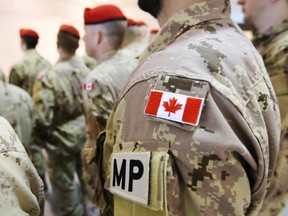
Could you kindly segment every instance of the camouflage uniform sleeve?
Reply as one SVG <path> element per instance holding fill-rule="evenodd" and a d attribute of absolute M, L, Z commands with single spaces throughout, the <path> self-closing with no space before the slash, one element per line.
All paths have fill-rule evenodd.
<path fill-rule="evenodd" d="M 7 121 L 0 117 L 0 160 L 1 170 L 0 181 L 2 186 L 0 200 L 0 210 L 2 215 L 32 215 L 34 216 L 43 215 L 44 211 L 44 201 L 43 184 L 22 145 L 14 131 Z"/>
<path fill-rule="evenodd" d="M 97 120 L 97 117 L 92 115 L 92 112 L 88 97 L 86 92 L 84 90 L 83 95 L 83 107 L 85 115 L 86 123 L 86 139 L 85 148 L 91 148 L 95 146 L 97 135 L 100 132 L 101 128 Z"/>
<path fill-rule="evenodd" d="M 130 215 L 124 213 L 130 211 L 141 212 L 141 215 L 166 215 L 175 213 L 177 215 L 257 215 L 263 196 L 262 190 L 266 187 L 266 171 L 261 164 L 267 163 L 258 142 L 244 118 L 233 104 L 212 87 L 207 93 L 205 103 L 198 126 L 180 124 L 154 117 L 145 116 L 143 112 L 147 103 L 147 89 L 151 88 L 148 83 L 142 82 L 130 89 L 117 105 L 116 110 L 111 115 L 107 124 L 105 144 L 104 143 L 103 169 L 98 175 L 102 172 L 106 173 L 105 188 L 111 191 L 111 178 L 116 178 L 112 171 L 111 159 L 114 153 L 123 153 L 152 152 L 151 164 L 160 164 L 166 172 L 162 174 L 151 168 L 150 188 L 156 187 L 154 191 L 150 191 L 149 203 L 145 206 L 116 193 L 114 197 L 114 210 L 121 215 Z M 195 82 L 195 88 L 190 91 L 195 92 L 202 98 L 205 85 L 201 82 Z M 167 162 L 161 163 L 154 159 L 154 155 L 163 154 L 168 155 Z M 161 185 L 156 186 L 159 179 L 163 179 L 164 191 Z M 157 179 L 152 176 L 162 176 Z M 112 203 L 108 201 L 108 208 Z"/>
<path fill-rule="evenodd" d="M 278 155 L 277 162 L 275 169 L 267 195 L 262 208 L 260 214 L 264 216 L 275 216 L 279 214 L 283 209 L 287 202 L 288 196 L 288 187 L 287 182 L 288 168 L 287 170 L 288 162 L 288 114 L 287 110 L 288 98 L 288 57 L 287 53 L 288 45 L 288 36 L 282 43 L 276 43 L 272 49 L 267 49 L 267 53 L 263 57 L 268 72 L 269 72 L 272 83 L 278 99 L 281 117 L 281 134 L 280 147 Z M 286 31 L 286 35 L 288 35 L 288 31 Z"/>
<path fill-rule="evenodd" d="M 37 80 L 33 88 L 33 100 L 35 104 L 36 115 L 36 119 L 37 131 L 41 133 L 45 133 L 45 129 L 49 128 L 53 122 L 54 114 L 54 110 L 55 100 L 52 86 L 50 82 L 51 82 L 47 73 L 47 75 L 40 80 Z"/>
<path fill-rule="evenodd" d="M 98 135 L 101 131 L 105 129 L 106 124 L 111 107 L 113 107 L 114 101 L 113 97 L 109 91 L 107 86 L 103 85 L 96 81 L 94 81 L 94 87 L 95 88 L 90 91 L 84 91 L 84 97 L 83 95 L 84 103 L 84 110 L 86 118 L 86 132 L 87 138 L 86 136 L 87 143 L 86 141 L 85 147 L 90 147 L 95 146 L 95 142 Z"/>
<path fill-rule="evenodd" d="M 29 151 L 29 147 L 30 149 L 32 142 L 33 144 L 33 131 L 35 127 L 35 110 L 34 103 L 30 95 L 25 91 L 19 88 L 17 88 L 19 95 L 20 103 L 16 103 L 19 107 L 17 110 L 17 115 L 19 116 L 19 120 L 17 123 L 17 133 L 26 150 Z M 12 86 L 9 87 L 12 88 Z M 15 93 L 17 92 L 16 90 Z"/>
<path fill-rule="evenodd" d="M 21 65 L 15 64 L 17 65 L 14 65 L 10 71 L 9 78 L 9 83 L 13 84 L 17 86 L 22 86 L 22 81 L 23 77 L 21 77 Z"/>

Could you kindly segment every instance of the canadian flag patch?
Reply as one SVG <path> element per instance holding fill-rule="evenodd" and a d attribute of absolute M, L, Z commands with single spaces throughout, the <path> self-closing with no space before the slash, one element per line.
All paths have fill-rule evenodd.
<path fill-rule="evenodd" d="M 94 88 L 94 84 L 92 83 L 85 83 L 83 86 L 84 90 L 89 91 L 93 90 Z"/>
<path fill-rule="evenodd" d="M 193 97 L 185 95 L 174 93 L 162 91 L 155 90 L 151 90 L 149 98 L 144 112 L 145 114 L 155 116 L 161 118 L 178 122 L 192 125 L 197 126 L 199 122 L 200 117 L 204 102 L 204 98 Z"/>

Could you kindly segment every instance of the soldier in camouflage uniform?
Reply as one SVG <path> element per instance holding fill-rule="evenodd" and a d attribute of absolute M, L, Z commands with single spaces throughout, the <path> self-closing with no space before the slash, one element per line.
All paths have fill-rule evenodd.
<path fill-rule="evenodd" d="M 132 19 L 127 19 L 127 26 L 124 37 L 122 45 L 122 49 L 128 54 L 130 53 L 133 57 L 137 58 L 144 50 L 148 45 L 148 41 L 143 38 L 139 29 L 138 23 Z"/>
<path fill-rule="evenodd" d="M 50 180 L 52 185 L 53 192 L 61 211 L 60 215 L 79 216 L 83 215 L 84 209 L 80 199 L 82 195 L 78 191 L 77 185 L 74 178 L 74 175 L 81 160 L 81 154 L 80 152 L 85 140 L 85 119 L 82 113 L 82 86 L 84 77 L 89 73 L 89 69 L 85 65 L 75 54 L 79 44 L 79 32 L 73 26 L 67 25 L 62 25 L 57 36 L 57 45 L 59 56 L 59 60 L 46 75 L 36 82 L 34 89 L 33 99 L 35 103 L 37 116 L 36 122 L 38 131 L 47 143 L 45 147 L 48 154 L 48 163 Z"/>
<path fill-rule="evenodd" d="M 256 27 L 256 34 L 253 40 L 255 46 L 263 57 L 265 65 L 271 79 L 279 104 L 282 125 L 281 142 L 278 159 L 272 182 L 262 209 L 260 215 L 275 216 L 279 214 L 288 200 L 288 186 L 287 182 L 288 168 L 288 113 L 287 109 L 288 103 L 288 0 L 271 1 L 265 0 L 238 0 L 238 3 L 242 5 L 245 17 L 245 20 L 251 22 Z"/>
<path fill-rule="evenodd" d="M 280 135 L 280 117 L 275 95 L 261 57 L 230 17 L 230 0 L 209 0 L 205 1 L 191 0 L 183 0 L 180 5 L 176 1 L 154 0 L 139 0 L 137 4 L 157 18 L 162 29 L 140 58 L 140 64 L 131 76 L 123 90 L 109 118 L 106 129 L 106 138 L 103 146 L 103 137 L 99 137 L 95 159 L 100 167 L 99 178 L 103 180 L 104 189 L 99 186 L 96 192 L 103 192 L 103 196 L 98 198 L 103 215 L 118 215 L 156 216 L 163 215 L 216 215 L 220 216 L 235 215 L 257 215 L 265 196 L 276 160 Z"/>
<path fill-rule="evenodd" d="M 36 51 L 36 47 L 38 42 L 39 37 L 38 33 L 31 29 L 21 29 L 20 31 L 21 43 L 21 47 L 24 52 L 24 56 L 23 60 L 16 64 L 12 66 L 9 77 L 9 81 L 10 83 L 20 87 L 27 91 L 31 96 L 32 94 L 33 86 L 35 82 L 37 74 L 41 72 L 47 70 L 52 65 L 45 59 Z"/>
<path fill-rule="evenodd" d="M 0 115 L 7 119 L 14 129 L 29 155 L 30 157 L 31 145 L 33 144 L 33 140 L 32 135 L 35 124 L 34 115 L 34 105 L 33 101 L 31 97 L 27 92 L 20 88 L 16 86 L 10 84 L 6 84 L 0 80 L 0 99 L 1 97 L 0 106 Z"/>
<path fill-rule="evenodd" d="M 1 166 L 0 183 L 1 187 L 0 208 L 1 215 L 23 215 L 38 216 L 44 214 L 44 199 L 43 184 L 20 141 L 11 126 L 4 118 L 0 117 L 0 162 Z"/>
<path fill-rule="evenodd" d="M 38 43 L 39 36 L 38 33 L 31 29 L 20 29 L 19 33 L 21 38 L 21 47 L 24 53 L 23 60 L 12 66 L 9 76 L 9 82 L 14 85 L 18 86 L 26 91 L 32 96 L 32 90 L 37 76 L 50 68 L 50 63 L 45 59 L 36 51 L 36 47 Z M 46 162 L 43 154 L 41 145 L 44 141 L 36 133 L 34 141 L 38 144 L 30 144 L 33 146 L 30 150 L 29 155 L 33 162 L 36 168 L 44 183 L 45 189 L 46 191 L 47 187 L 45 178 Z"/>
<path fill-rule="evenodd" d="M 84 39 L 86 46 L 86 50 L 88 54 L 96 59 L 98 63 L 96 67 L 85 79 L 84 92 L 84 107 L 86 118 L 86 125 L 87 139 L 85 145 L 86 150 L 95 146 L 96 139 L 100 131 L 104 130 L 106 125 L 107 120 L 117 98 L 119 93 L 137 64 L 137 60 L 129 52 L 125 52 L 119 48 L 123 41 L 124 34 L 127 26 L 126 18 L 118 7 L 111 5 L 104 5 L 92 9 L 86 8 L 84 13 L 85 27 L 85 34 Z M 95 179 L 94 175 L 95 171 L 92 165 L 90 169 L 86 163 L 86 180 L 93 188 Z M 93 189 L 91 196 L 93 195 Z"/>
<path fill-rule="evenodd" d="M 0 79 L 0 99 L 1 97 L 0 106 L 0 115 L 7 119 L 14 129 L 20 140 L 23 144 L 38 173 L 44 183 L 44 189 L 47 189 L 45 178 L 45 162 L 40 147 L 35 144 L 35 135 L 34 131 L 35 127 L 35 120 L 34 116 L 35 114 L 34 103 L 31 97 L 27 92 L 20 88 L 14 85 L 10 84 L 6 84 Z"/>

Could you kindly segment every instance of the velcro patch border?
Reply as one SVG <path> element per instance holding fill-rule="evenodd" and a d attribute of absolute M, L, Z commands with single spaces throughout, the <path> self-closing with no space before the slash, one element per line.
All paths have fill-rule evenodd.
<path fill-rule="evenodd" d="M 113 153 L 111 157 L 111 171 L 110 186 L 109 191 L 115 195 L 118 195 L 126 199 L 146 205 L 148 205 L 149 201 L 149 194 L 150 172 L 150 168 L 151 152 L 123 152 L 119 153 Z"/>

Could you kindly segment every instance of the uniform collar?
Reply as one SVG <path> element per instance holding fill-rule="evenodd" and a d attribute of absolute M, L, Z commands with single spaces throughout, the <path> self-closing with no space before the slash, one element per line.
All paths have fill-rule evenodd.
<path fill-rule="evenodd" d="M 24 51 L 24 53 L 30 55 L 28 54 L 33 54 L 38 52 L 34 49 L 28 49 Z"/>
<path fill-rule="evenodd" d="M 168 44 L 172 43 L 174 40 L 187 31 L 192 28 L 203 22 L 211 20 L 215 20 L 225 18 L 229 18 L 231 13 L 230 2 L 229 0 L 212 0 L 214 1 L 208 0 L 210 1 L 205 1 L 198 3 L 193 4 L 189 6 L 189 7 L 185 9 L 180 11 L 170 18 L 167 22 L 161 29 L 159 33 L 157 34 L 152 42 L 142 54 L 140 57 L 140 63 L 148 56 L 152 53 L 160 50 L 164 48 Z"/>
<path fill-rule="evenodd" d="M 107 60 L 108 59 L 112 58 L 113 54 L 114 56 L 117 51 L 118 50 L 112 50 L 110 51 L 109 51 L 102 56 L 101 59 L 98 60 L 98 63 L 100 63 Z"/>
<path fill-rule="evenodd" d="M 261 34 L 257 34 L 257 31 L 255 36 L 253 42 L 256 47 L 260 44 L 262 43 L 266 44 L 270 43 L 274 38 L 283 32 L 288 30 L 288 20 L 285 20 L 280 23 L 280 24 L 272 26 L 272 27 L 268 29 L 265 33 Z"/>

